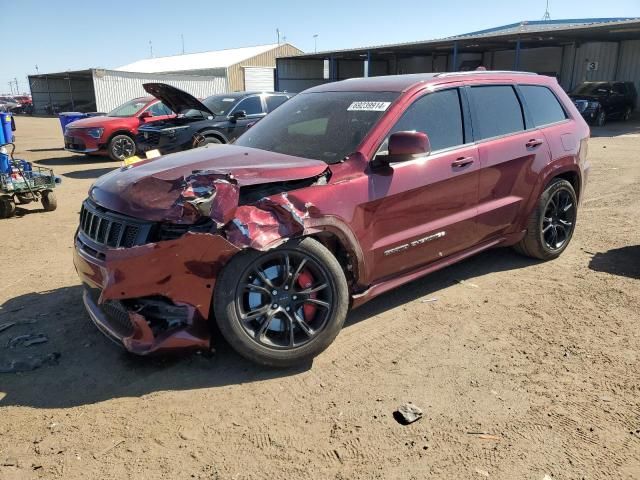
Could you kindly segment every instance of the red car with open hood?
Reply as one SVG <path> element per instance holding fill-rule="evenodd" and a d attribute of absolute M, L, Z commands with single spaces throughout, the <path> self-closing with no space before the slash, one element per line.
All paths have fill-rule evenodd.
<path fill-rule="evenodd" d="M 166 156 L 115 171 L 97 179 L 83 205 L 75 245 L 75 266 L 86 288 L 83 301 L 96 326 L 131 352 L 146 354 L 180 348 L 208 348 L 213 324 L 239 353 L 255 361 L 276 366 L 296 365 L 315 357 L 331 343 L 342 327 L 349 309 L 391 289 L 490 248 L 512 246 L 525 255 L 544 260 L 556 259 L 568 246 L 574 231 L 589 169 L 586 157 L 589 127 L 554 78 L 514 72 L 469 72 L 394 76 L 347 80 L 315 87 L 294 97 L 243 134 L 233 145 L 207 147 Z"/>
<path fill-rule="evenodd" d="M 154 97 L 141 97 L 129 101 L 121 105 L 106 115 L 91 117 L 75 121 L 67 125 L 64 132 L 65 150 L 76 153 L 95 154 L 107 154 L 112 160 L 121 161 L 136 154 L 136 147 L 135 138 L 141 125 L 168 119 L 176 115 L 170 109 Z"/>

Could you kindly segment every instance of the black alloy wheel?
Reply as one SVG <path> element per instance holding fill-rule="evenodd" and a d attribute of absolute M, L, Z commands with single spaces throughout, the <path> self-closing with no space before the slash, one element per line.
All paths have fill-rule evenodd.
<path fill-rule="evenodd" d="M 243 356 L 262 364 L 283 367 L 296 365 L 315 356 L 326 348 L 338 334 L 345 320 L 349 302 L 348 286 L 342 268 L 330 251 L 314 239 L 304 238 L 289 241 L 278 248 L 264 252 L 250 250 L 237 254 L 225 267 L 217 283 L 214 298 L 215 319 L 225 339 Z"/>
<path fill-rule="evenodd" d="M 542 233 L 545 244 L 550 250 L 554 251 L 562 249 L 573 233 L 576 217 L 576 208 L 574 196 L 568 189 L 558 189 L 549 199 L 542 220 Z"/>
<path fill-rule="evenodd" d="M 539 198 L 538 203 L 528 219 L 526 226 L 526 234 L 518 244 L 514 245 L 515 250 L 524 255 L 543 260 L 549 260 L 557 258 L 567 247 L 573 235 L 576 226 L 578 201 L 573 185 L 564 178 L 554 178 L 547 186 Z"/>
<path fill-rule="evenodd" d="M 330 318 L 333 308 L 333 295 L 329 283 L 329 274 L 323 266 L 308 255 L 297 251 L 280 250 L 264 256 L 254 262 L 242 274 L 236 290 L 236 308 L 244 330 L 248 336 L 256 342 L 269 348 L 284 349 L 292 349 L 308 343 L 321 333 Z"/>

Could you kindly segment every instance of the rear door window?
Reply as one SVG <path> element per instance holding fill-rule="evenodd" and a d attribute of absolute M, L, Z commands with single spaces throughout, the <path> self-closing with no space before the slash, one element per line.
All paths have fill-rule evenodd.
<path fill-rule="evenodd" d="M 519 87 L 535 126 L 540 127 L 565 120 L 567 117 L 565 112 L 555 95 L 546 86 L 522 85 Z"/>
<path fill-rule="evenodd" d="M 265 97 L 267 107 L 267 111 L 268 113 L 274 110 L 288 100 L 288 97 L 283 95 L 273 95 Z"/>
<path fill-rule="evenodd" d="M 508 85 L 491 85 L 489 86 L 475 86 L 470 88 L 471 103 L 474 114 L 473 130 L 476 141 L 523 131 L 525 127 L 522 108 L 513 87 Z"/>
<path fill-rule="evenodd" d="M 415 101 L 405 112 L 393 128 L 390 133 L 405 131 L 416 131 L 425 133 L 429 136 L 432 152 L 464 144 L 463 120 L 459 93 L 458 89 L 449 89 L 428 94 Z M 382 150 L 386 150 L 386 141 Z"/>

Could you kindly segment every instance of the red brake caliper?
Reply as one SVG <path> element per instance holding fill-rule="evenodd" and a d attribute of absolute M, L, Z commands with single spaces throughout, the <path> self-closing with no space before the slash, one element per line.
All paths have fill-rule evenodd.
<path fill-rule="evenodd" d="M 313 284 L 314 279 L 312 275 L 306 269 L 299 274 L 297 281 L 300 288 L 304 289 L 311 288 Z M 314 304 L 309 303 L 305 303 L 303 306 L 305 321 L 308 323 L 312 322 L 316 312 L 317 308 Z M 316 298 L 317 293 L 313 293 L 308 296 L 311 298 Z"/>

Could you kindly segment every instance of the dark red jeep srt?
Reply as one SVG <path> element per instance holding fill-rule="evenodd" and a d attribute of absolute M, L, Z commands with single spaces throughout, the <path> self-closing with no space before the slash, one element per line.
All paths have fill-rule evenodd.
<path fill-rule="evenodd" d="M 586 158 L 589 127 L 554 78 L 513 72 L 470 72 L 395 76 L 345 80 L 312 88 L 293 98 L 246 132 L 232 145 L 209 147 L 174 154 L 122 168 L 97 179 L 83 204 L 75 244 L 75 265 L 85 287 L 84 302 L 92 319 L 103 332 L 133 353 L 146 354 L 180 348 L 208 348 L 214 321 L 225 338 L 240 354 L 260 363 L 278 366 L 296 365 L 322 352 L 337 337 L 348 311 L 375 296 L 491 247 L 512 246 L 525 255 L 548 261 L 562 254 L 572 238 L 589 168 Z"/>

